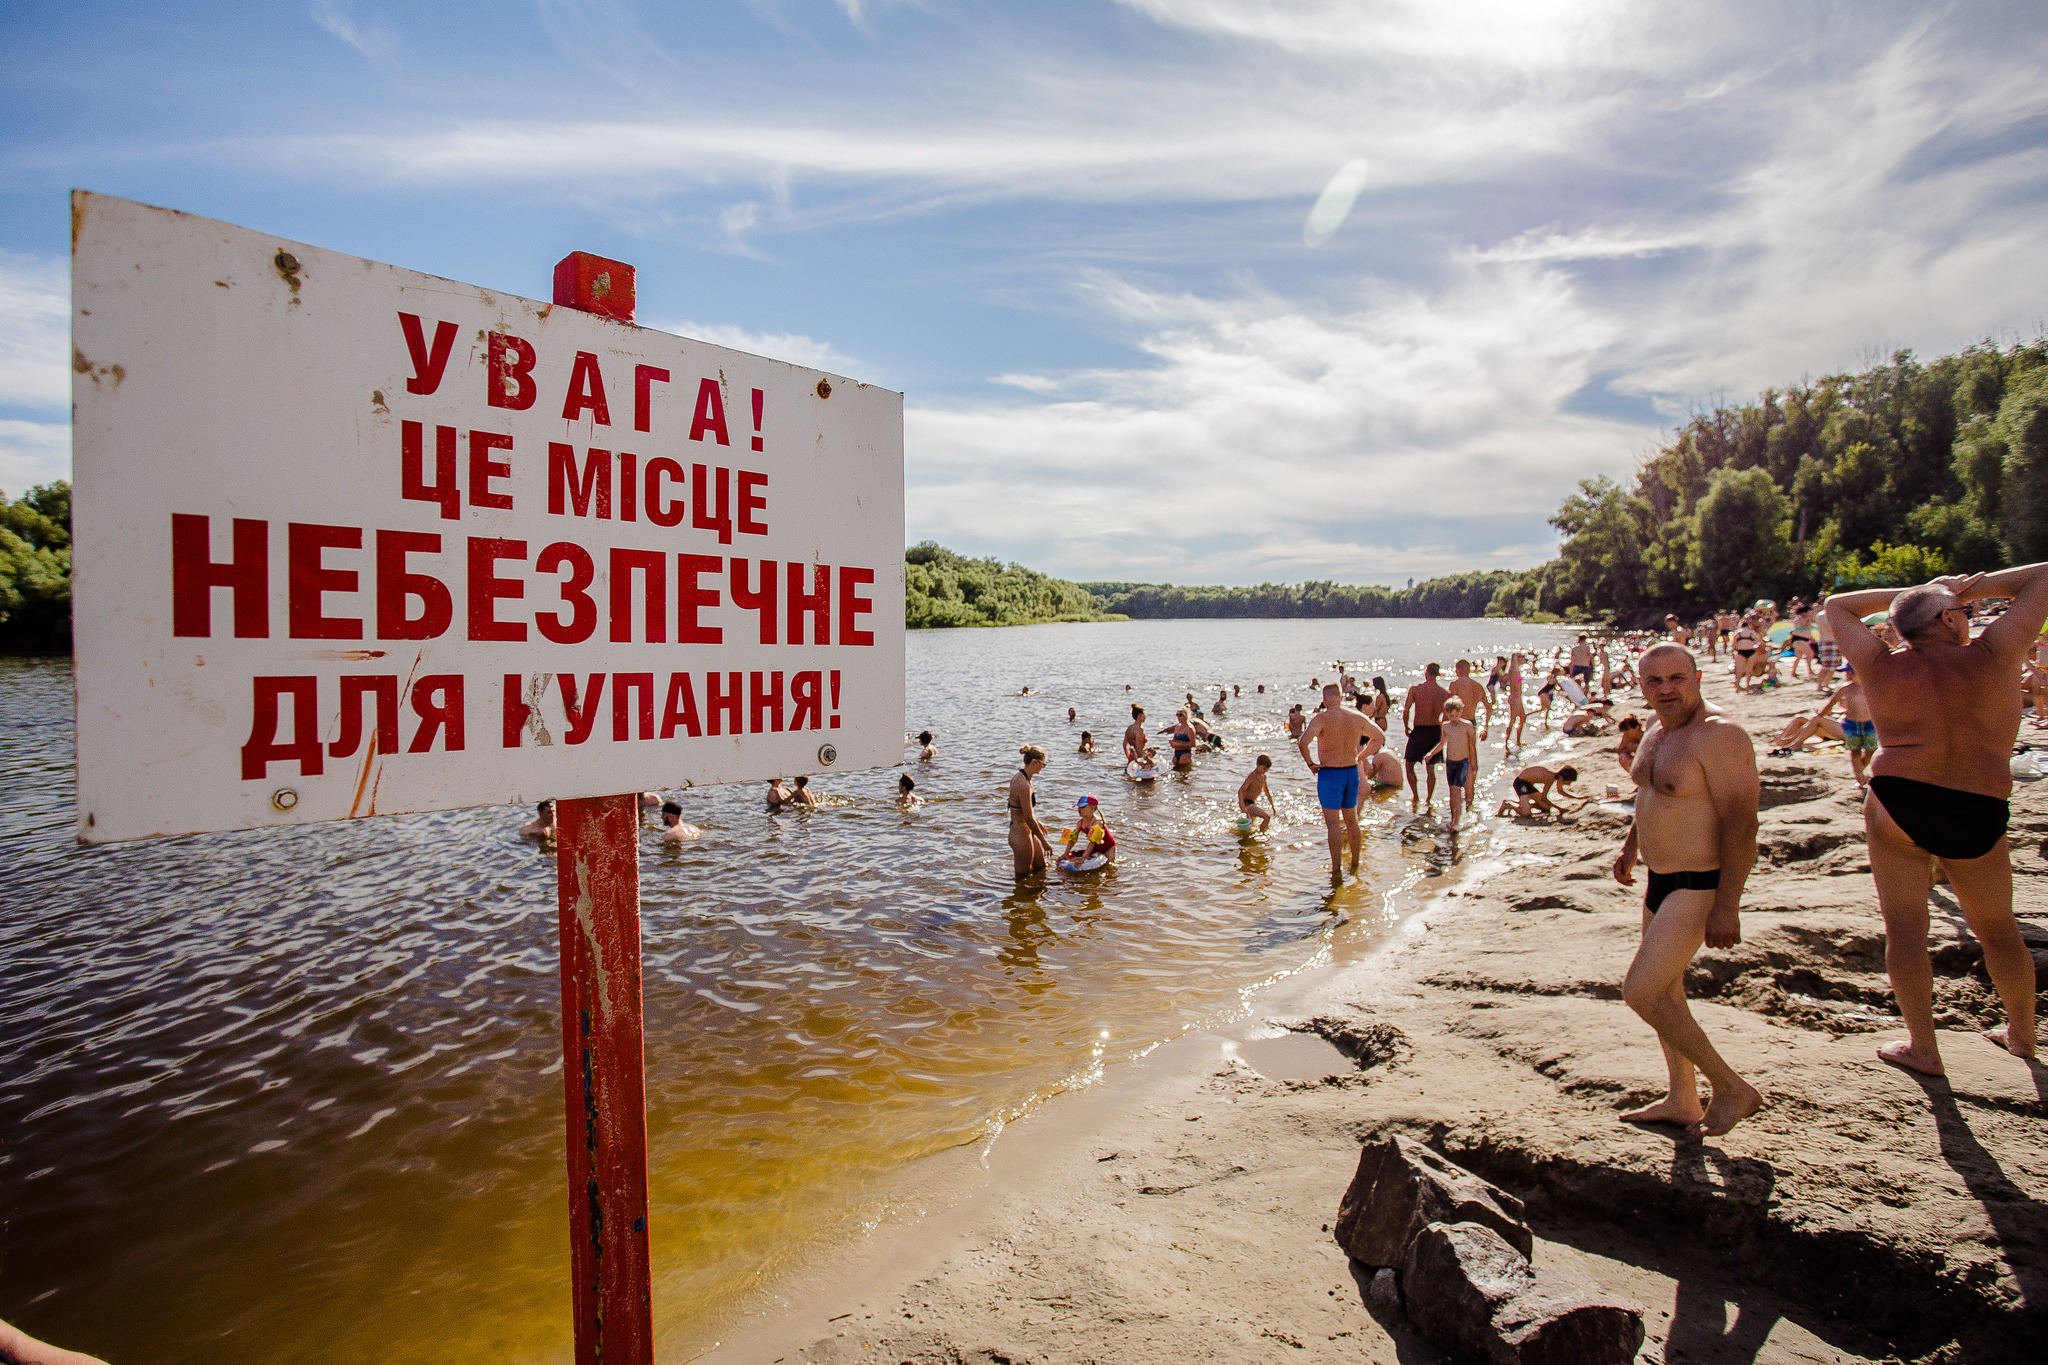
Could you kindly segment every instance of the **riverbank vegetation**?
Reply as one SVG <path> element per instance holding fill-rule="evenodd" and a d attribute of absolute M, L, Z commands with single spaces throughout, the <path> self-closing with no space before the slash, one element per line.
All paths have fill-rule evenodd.
<path fill-rule="evenodd" d="M 70 603 L 71 589 L 70 485 L 62 481 L 36 487 L 11 502 L 0 492 L 0 653 L 61 653 L 69 649 L 71 629 Z"/>
<path fill-rule="evenodd" d="M 905 552 L 905 622 L 909 628 L 1016 625 L 1117 619 L 1079 585 L 992 558 L 970 559 L 926 540 Z"/>
<path fill-rule="evenodd" d="M 1563 539 L 1558 558 L 1507 581 L 1488 606 L 1492 614 L 1525 615 L 1541 610 L 1574 619 L 1649 619 L 1669 608 L 1693 612 L 1844 587 L 1914 583 L 1945 572 L 1970 572 L 2048 558 L 2048 338 L 2004 347 L 1989 341 L 1925 363 L 1902 351 L 1885 363 L 1761 394 L 1755 402 L 1719 406 L 1694 416 L 1623 485 L 1604 479 L 1583 480 L 1551 520 Z"/>

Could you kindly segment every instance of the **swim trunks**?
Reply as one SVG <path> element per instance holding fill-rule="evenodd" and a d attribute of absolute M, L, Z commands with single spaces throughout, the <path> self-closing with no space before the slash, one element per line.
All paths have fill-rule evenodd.
<path fill-rule="evenodd" d="M 1323 767 L 1317 774 L 1317 787 L 1319 804 L 1323 810 L 1342 810 L 1357 806 L 1359 798 L 1359 774 L 1356 765 Z"/>
<path fill-rule="evenodd" d="M 1824 669 L 1832 670 L 1838 667 L 1840 659 L 1838 644 L 1832 639 L 1818 641 L 1818 660 Z"/>
<path fill-rule="evenodd" d="M 1583 680 L 1587 684 L 1591 683 L 1593 675 L 1593 667 L 1590 663 L 1583 665 L 1573 665 L 1569 670 L 1570 676 Z"/>
<path fill-rule="evenodd" d="M 1541 790 L 1538 786 L 1518 777 L 1513 780 L 1513 792 L 1519 796 L 1534 796 Z"/>
<path fill-rule="evenodd" d="M 1684 871 L 1669 873 L 1649 872 L 1644 901 L 1646 909 L 1654 916 L 1668 895 L 1677 890 L 1716 890 L 1720 883 L 1720 869 L 1703 871 Z"/>
<path fill-rule="evenodd" d="M 1844 748 L 1848 751 L 1864 751 L 1873 752 L 1880 748 L 1874 721 L 1861 721 L 1845 718 L 1841 723 L 1844 734 Z"/>
<path fill-rule="evenodd" d="M 1465 785 L 1471 764 L 1471 759 L 1446 760 L 1446 780 L 1450 786 L 1461 787 Z"/>
<path fill-rule="evenodd" d="M 1967 860 L 1988 855 L 2006 833 L 2010 816 L 2009 801 L 1896 776 L 1881 775 L 1872 777 L 1869 789 L 1893 820 L 1915 845 L 1937 858 Z"/>
<path fill-rule="evenodd" d="M 1441 725 L 1417 725 L 1408 733 L 1404 753 L 1405 761 L 1411 763 L 1421 761 L 1441 741 Z M 1428 760 L 1432 764 L 1442 760 L 1440 758 Z"/>

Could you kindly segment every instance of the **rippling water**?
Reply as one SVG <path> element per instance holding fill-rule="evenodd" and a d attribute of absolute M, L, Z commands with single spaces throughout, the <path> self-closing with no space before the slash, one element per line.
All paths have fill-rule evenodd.
<path fill-rule="evenodd" d="M 876 1215 L 885 1178 L 914 1158 L 983 1137 L 1039 1099 L 1180 1032 L 1228 1017 L 1258 985 L 1301 968 L 1382 922 L 1390 892 L 1444 868 L 1440 830 L 1389 803 L 1372 813 L 1368 878 L 1332 895 L 1312 786 L 1278 721 L 1340 654 L 1399 688 L 1427 661 L 1558 643 L 1564 632 L 1500 622 L 1147 622 L 914 634 L 909 641 L 909 728 L 938 731 L 941 758 L 910 766 L 930 802 L 914 815 L 893 809 L 894 772 L 824 775 L 825 809 L 771 818 L 752 787 L 692 791 L 681 797 L 703 840 L 674 850 L 644 835 L 642 875 L 656 1319 L 664 1356 L 692 1354 L 764 1281 Z M 569 1352 L 552 861 L 514 834 L 526 812 L 499 808 L 89 849 L 72 844 L 70 670 L 62 662 L 0 660 L 0 983 L 0 1316 L 66 1343 L 128 1362 L 563 1361 Z M 1001 788 L 1027 740 L 1052 750 L 1039 804 L 1055 830 L 1081 791 L 1100 794 L 1123 860 L 1112 874 L 1017 890 L 1010 877 Z M 1149 790 L 1122 781 L 1116 744 L 1134 698 L 1162 725 L 1187 690 L 1206 703 L 1231 682 L 1245 691 L 1220 729 L 1232 748 Z M 1234 789 L 1258 750 L 1272 752 L 1281 820 L 1263 840 L 1234 833 Z M 1110 756 L 1073 753 L 1085 726 Z"/>

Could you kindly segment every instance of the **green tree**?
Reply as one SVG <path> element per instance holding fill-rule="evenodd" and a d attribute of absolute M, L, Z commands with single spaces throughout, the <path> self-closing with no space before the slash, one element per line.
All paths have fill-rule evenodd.
<path fill-rule="evenodd" d="M 71 632 L 71 585 L 70 486 L 64 481 L 37 487 L 11 503 L 0 493 L 0 652 L 61 652 L 69 647 Z"/>
<path fill-rule="evenodd" d="M 2007 386 L 1991 433 L 2003 447 L 2001 491 L 1996 523 L 2005 552 L 2013 564 L 2048 559 L 2048 365 L 2033 369 Z"/>
<path fill-rule="evenodd" d="M 1706 602 L 1716 605 L 1732 605 L 1776 594 L 1791 569 L 1791 503 L 1764 469 L 1722 470 L 1716 472 L 1696 510 L 1692 569 L 1695 586 Z"/>

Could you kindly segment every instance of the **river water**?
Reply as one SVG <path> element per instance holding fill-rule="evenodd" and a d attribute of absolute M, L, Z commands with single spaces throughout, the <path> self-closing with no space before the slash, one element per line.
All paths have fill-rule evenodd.
<path fill-rule="evenodd" d="M 694 789 L 681 797 L 703 839 L 675 850 L 643 835 L 642 891 L 656 1323 L 664 1360 L 705 1349 L 757 1289 L 900 1209 L 903 1167 L 917 1158 L 984 1139 L 1059 1089 L 1093 1081 L 1161 1040 L 1241 1014 L 1250 991 L 1373 940 L 1414 884 L 1444 874 L 1453 855 L 1439 825 L 1386 801 L 1370 809 L 1367 877 L 1332 893 L 1312 786 L 1279 721 L 1338 656 L 1400 688 L 1428 661 L 1558 645 L 1567 632 L 1500 621 L 1206 621 L 921 632 L 908 640 L 908 729 L 938 732 L 939 760 L 907 763 L 929 803 L 909 816 L 894 809 L 895 771 L 820 776 L 823 810 L 769 817 L 755 788 Z M 497 808 L 86 849 L 72 843 L 70 667 L 63 662 L 0 660 L 0 1260 L 0 1316 L 67 1344 L 129 1362 L 557 1362 L 570 1358 L 553 861 L 514 833 L 528 812 Z M 1081 792 L 1098 793 L 1121 848 L 1114 873 L 1017 889 L 1011 880 L 1001 791 L 1024 741 L 1050 749 L 1039 807 L 1055 831 Z M 1189 690 L 1206 704 L 1234 682 L 1226 752 L 1146 789 L 1122 780 L 1117 742 L 1134 698 L 1162 725 Z M 1258 750 L 1272 752 L 1280 821 L 1263 839 L 1234 832 L 1234 790 Z M 1085 726 L 1108 756 L 1074 753 Z M 1499 769 L 1495 742 L 1482 769 L 1482 797 Z"/>

